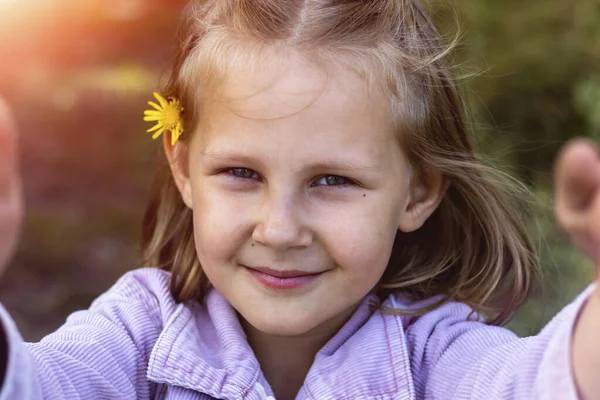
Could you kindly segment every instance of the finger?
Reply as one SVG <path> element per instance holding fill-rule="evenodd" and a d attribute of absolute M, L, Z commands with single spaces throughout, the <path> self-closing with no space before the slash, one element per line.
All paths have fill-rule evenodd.
<path fill-rule="evenodd" d="M 12 194 L 17 188 L 19 184 L 18 163 L 17 132 L 15 123 L 11 112 L 6 102 L 0 97 L 0 198 L 4 198 Z"/>
<path fill-rule="evenodd" d="M 18 240 L 20 232 L 23 209 L 21 190 L 20 177 L 18 171 L 17 136 L 16 126 L 10 110 L 7 104 L 0 97 L 0 275 L 14 253 Z"/>
<path fill-rule="evenodd" d="M 557 207 L 563 208 L 564 212 L 579 214 L 584 214 L 587 210 L 597 191 L 600 184 L 600 162 L 598 158 L 597 148 L 592 142 L 586 139 L 576 139 L 566 145 L 559 155 L 555 170 L 556 198 Z"/>
<path fill-rule="evenodd" d="M 22 227 L 23 209 L 23 205 L 19 190 L 15 190 L 9 197 L 4 199 L 0 204 L 0 276 L 14 254 L 18 243 Z"/>
<path fill-rule="evenodd" d="M 583 230 L 588 232 L 583 237 L 580 244 L 576 243 L 581 247 L 585 245 L 585 252 L 594 262 L 597 267 L 600 267 L 600 196 L 595 195 L 593 200 L 591 201 L 590 212 L 586 213 L 587 217 L 586 220 L 587 229 Z"/>

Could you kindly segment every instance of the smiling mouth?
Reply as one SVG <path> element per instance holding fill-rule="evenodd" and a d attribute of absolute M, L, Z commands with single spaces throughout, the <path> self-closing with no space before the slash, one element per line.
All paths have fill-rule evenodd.
<path fill-rule="evenodd" d="M 266 267 L 246 267 L 248 268 L 277 278 L 284 279 L 295 278 L 305 276 L 309 276 L 318 275 L 323 272 L 318 272 L 314 273 L 296 270 L 292 270 L 282 271 L 273 269 Z"/>
<path fill-rule="evenodd" d="M 244 266 L 256 280 L 265 286 L 271 289 L 276 289 L 280 290 L 285 289 L 296 289 L 307 285 L 321 276 L 325 271 L 316 273 L 294 270 L 281 271 L 272 269 L 267 267 L 252 267 Z"/>

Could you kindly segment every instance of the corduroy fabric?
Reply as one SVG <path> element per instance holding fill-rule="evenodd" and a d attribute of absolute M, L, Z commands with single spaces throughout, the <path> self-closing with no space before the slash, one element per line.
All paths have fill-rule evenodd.
<path fill-rule="evenodd" d="M 188 400 L 230 399 L 273 400 L 273 394 L 247 341 L 234 310 L 216 290 L 210 291 L 205 308 L 194 302 L 176 304 L 168 291 L 170 275 L 157 269 L 147 268 L 127 273 L 109 290 L 93 302 L 89 309 L 72 314 L 61 328 L 38 343 L 24 343 L 7 311 L 0 306 L 0 318 L 8 348 L 7 368 L 0 400 L 77 399 L 149 399 Z M 412 321 L 375 311 L 370 307 L 371 297 L 366 298 L 348 322 L 319 352 L 298 395 L 297 400 L 355 399 L 577 399 L 571 369 L 570 341 L 577 315 L 593 287 L 591 286 L 560 313 L 538 336 L 520 339 L 506 329 L 488 326 L 477 320 L 466 320 L 471 311 L 466 305 L 451 303 Z M 389 306 L 409 308 L 417 306 L 397 297 L 391 297 L 384 302 Z"/>

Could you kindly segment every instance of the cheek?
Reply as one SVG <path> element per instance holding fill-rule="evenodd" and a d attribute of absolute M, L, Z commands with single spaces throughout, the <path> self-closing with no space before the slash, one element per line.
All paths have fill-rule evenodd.
<path fill-rule="evenodd" d="M 328 231 L 324 242 L 328 252 L 336 264 L 347 271 L 357 281 L 364 280 L 370 283 L 375 284 L 384 272 L 388 263 L 397 230 L 397 214 L 392 207 L 368 207 L 369 212 L 353 212 L 351 216 L 340 215 L 337 221 L 330 220 L 327 225 L 322 227 Z M 376 213 L 370 210 L 378 210 Z"/>
<path fill-rule="evenodd" d="M 378 280 L 383 273 L 387 265 L 392 248 L 394 233 L 390 232 L 370 232 L 364 229 L 360 229 L 356 231 L 347 231 L 339 240 L 344 243 L 337 247 L 337 254 L 332 255 L 339 265 L 343 268 L 351 269 L 354 276 L 358 279 Z"/>
<path fill-rule="evenodd" d="M 193 214 L 196 249 L 201 261 L 208 266 L 217 261 L 227 260 L 233 257 L 246 240 L 248 231 L 249 211 L 247 207 L 240 206 L 239 202 L 225 199 L 213 191 L 194 188 L 193 194 L 194 198 Z"/>

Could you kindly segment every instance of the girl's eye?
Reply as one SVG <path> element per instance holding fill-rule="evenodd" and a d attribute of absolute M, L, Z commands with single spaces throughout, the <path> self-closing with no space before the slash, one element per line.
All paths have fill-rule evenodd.
<path fill-rule="evenodd" d="M 247 179 L 260 179 L 260 176 L 254 171 L 250 169 L 246 168 L 233 168 L 226 171 L 229 173 L 237 177 Z"/>
<path fill-rule="evenodd" d="M 330 186 L 338 186 L 347 185 L 351 183 L 351 181 L 347 178 L 341 176 L 333 175 L 325 175 L 318 179 L 315 183 L 315 185 Z"/>

